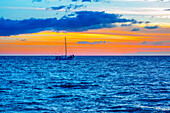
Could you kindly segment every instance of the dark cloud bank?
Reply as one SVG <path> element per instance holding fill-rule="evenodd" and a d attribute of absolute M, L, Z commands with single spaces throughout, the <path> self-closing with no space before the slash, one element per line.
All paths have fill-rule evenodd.
<path fill-rule="evenodd" d="M 47 30 L 61 31 L 59 30 L 67 31 L 86 31 L 90 29 L 94 29 L 107 28 L 114 27 L 113 23 L 117 23 L 116 22 L 120 23 L 125 22 L 129 22 L 136 23 L 136 20 L 132 19 L 128 19 L 120 18 L 120 15 L 114 14 L 108 14 L 104 12 L 83 11 L 77 12 L 76 11 L 77 16 L 72 18 L 66 17 L 67 18 L 62 18 L 58 20 L 57 18 L 38 19 L 36 19 L 34 18 L 22 20 L 12 20 L 8 19 L 0 18 L 0 36 L 6 36 L 22 34 L 27 33 L 33 33 L 42 31 Z"/>

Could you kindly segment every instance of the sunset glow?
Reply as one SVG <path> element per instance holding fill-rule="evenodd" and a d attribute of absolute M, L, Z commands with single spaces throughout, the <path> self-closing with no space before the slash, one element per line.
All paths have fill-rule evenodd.
<path fill-rule="evenodd" d="M 129 5 L 123 7 L 121 5 L 110 12 L 109 8 L 113 8 L 113 7 L 104 2 L 77 2 L 83 5 L 71 4 L 73 5 L 68 5 L 68 4 L 73 2 L 68 2 L 65 4 L 66 6 L 58 6 L 49 8 L 46 5 L 41 7 L 37 4 L 45 3 L 45 1 L 34 1 L 29 0 L 27 7 L 22 2 L 20 3 L 24 6 L 20 7 L 16 4 L 10 5 L 5 7 L 2 3 L 0 6 L 0 10 L 5 11 L 38 11 L 39 13 L 39 17 L 33 16 L 33 13 L 25 13 L 35 18 L 30 18 L 25 17 L 24 19 L 23 16 L 18 16 L 19 19 L 17 19 L 12 15 L 1 12 L 2 17 L 0 21 L 2 28 L 0 28 L 0 55 L 60 55 L 64 54 L 64 37 L 67 37 L 68 50 L 68 54 L 83 55 L 169 55 L 170 49 L 170 23 L 169 19 L 170 14 L 168 9 L 166 8 L 169 3 L 165 1 L 166 2 L 159 2 L 165 5 L 164 6 L 160 4 L 156 7 L 157 2 L 152 1 L 153 8 L 148 8 L 142 5 L 138 5 L 138 9 L 135 4 L 140 1 L 123 1 L 125 2 L 132 3 L 132 6 L 128 9 Z M 46 11 L 51 12 L 55 12 L 60 13 L 55 15 L 58 18 L 52 18 L 50 13 L 48 13 L 46 18 L 41 18 L 40 13 Z M 101 3 L 109 5 L 104 9 L 101 4 Z M 141 0 L 142 3 L 150 4 L 152 3 Z M 110 4 L 120 3 L 113 0 Z M 51 4 L 55 1 L 49 1 L 50 6 L 54 6 Z M 67 6 L 71 9 L 63 9 Z M 89 4 L 96 4 L 94 7 Z M 18 12 L 19 14 L 23 14 L 23 12 Z M 57 3 L 65 3 L 61 1 Z M 68 17 L 72 14 L 73 17 Z M 6 2 L 3 0 L 4 5 Z M 60 15 L 65 15 L 66 17 L 62 16 Z M 124 16 L 119 16 L 119 14 Z M 127 8 L 127 11 L 124 9 Z M 34 7 L 30 7 L 34 5 Z"/>

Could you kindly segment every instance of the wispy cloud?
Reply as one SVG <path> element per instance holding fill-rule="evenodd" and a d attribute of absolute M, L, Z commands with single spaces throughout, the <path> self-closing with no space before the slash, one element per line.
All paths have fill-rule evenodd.
<path fill-rule="evenodd" d="M 69 0 L 69 2 L 97 2 L 104 1 L 106 0 Z M 32 0 L 32 2 L 42 2 L 44 0 Z M 60 1 L 65 1 L 63 0 L 47 0 L 50 1 L 57 1 L 55 2 Z"/>
<path fill-rule="evenodd" d="M 34 0 L 31 2 L 42 2 L 42 0 Z"/>
<path fill-rule="evenodd" d="M 147 45 L 157 45 L 170 44 L 170 40 L 166 41 L 162 41 L 150 42 L 144 41 L 140 44 Z"/>
<path fill-rule="evenodd" d="M 159 28 L 158 25 L 154 25 L 156 26 L 146 26 L 143 28 L 150 29 L 155 29 Z"/>
<path fill-rule="evenodd" d="M 12 41 L 16 40 L 17 41 L 26 41 L 26 39 L 22 38 L 18 38 L 6 37 L 0 37 L 0 40 L 5 40 Z"/>
<path fill-rule="evenodd" d="M 170 0 L 70 0 L 68 1 L 77 2 L 104 2 L 117 1 L 143 1 L 148 2 L 146 1 L 151 2 L 167 2 Z M 32 2 L 41 2 L 44 0 L 32 0 Z M 47 0 L 50 1 L 55 1 L 53 0 Z M 61 0 L 59 1 L 63 1 L 65 0 Z M 57 1 L 59 0 L 55 0 Z"/>
<path fill-rule="evenodd" d="M 0 9 L 15 9 L 28 10 L 46 10 L 46 8 L 41 8 L 29 7 L 0 7 Z"/>
<path fill-rule="evenodd" d="M 26 41 L 26 39 L 21 39 L 21 41 Z"/>
<path fill-rule="evenodd" d="M 54 7 L 46 8 L 46 10 L 59 10 L 63 9 L 67 10 L 71 10 L 75 11 L 77 9 L 83 7 L 87 7 L 83 5 L 77 5 L 71 4 L 66 6 L 65 5 Z"/>
<path fill-rule="evenodd" d="M 139 1 L 152 2 L 169 2 L 170 0 L 109 0 L 112 1 Z"/>
<path fill-rule="evenodd" d="M 52 10 L 59 10 L 65 8 L 67 6 L 61 6 L 57 7 L 51 7 Z"/>
<path fill-rule="evenodd" d="M 141 29 L 137 28 L 134 28 L 130 31 L 139 31 Z"/>
<path fill-rule="evenodd" d="M 84 41 L 80 41 L 76 43 L 81 44 L 104 44 L 108 42 L 105 41 L 96 41 L 92 42 Z"/>
<path fill-rule="evenodd" d="M 136 55 L 170 55 L 170 52 L 168 51 L 164 51 L 152 52 L 143 52 L 139 51 Z"/>
<path fill-rule="evenodd" d="M 132 26 L 132 24 L 121 24 L 121 26 Z"/>
<path fill-rule="evenodd" d="M 166 9 L 163 11 L 170 11 L 170 9 Z"/>
<path fill-rule="evenodd" d="M 143 51 L 138 51 L 137 53 L 133 53 L 123 54 L 126 55 L 135 55 L 139 56 L 137 55 L 142 56 L 140 55 L 144 56 L 142 55 L 148 56 L 149 54 L 149 56 L 153 55 L 156 56 L 154 55 L 158 56 L 162 55 L 160 56 L 165 55 L 167 55 L 165 56 L 170 55 L 170 52 L 168 51 L 153 51 L 147 52 L 149 51 L 145 51 L 141 50 Z"/>

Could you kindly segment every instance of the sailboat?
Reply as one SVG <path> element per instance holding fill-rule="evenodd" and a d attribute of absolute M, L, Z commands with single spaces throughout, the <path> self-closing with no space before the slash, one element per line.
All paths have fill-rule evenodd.
<path fill-rule="evenodd" d="M 72 60 L 74 57 L 74 55 L 73 55 L 68 56 L 67 53 L 67 49 L 66 36 L 65 39 L 65 55 L 60 56 L 56 56 L 56 60 Z"/>

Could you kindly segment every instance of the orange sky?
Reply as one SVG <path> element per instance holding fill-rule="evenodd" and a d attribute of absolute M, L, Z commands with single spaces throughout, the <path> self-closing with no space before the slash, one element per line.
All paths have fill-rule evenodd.
<path fill-rule="evenodd" d="M 170 34 L 168 33 L 156 33 L 136 32 L 128 31 L 127 28 L 110 28 L 112 29 L 107 29 L 93 30 L 85 32 L 77 32 L 61 33 L 63 32 L 58 33 L 50 31 L 46 31 L 38 33 L 29 34 L 25 34 L 13 36 L 5 37 L 0 37 L 0 54 L 3 55 L 17 54 L 34 55 L 63 55 L 64 53 L 64 37 L 67 37 L 68 50 L 68 54 L 83 55 L 122 55 L 135 54 L 142 53 L 142 52 L 151 54 L 154 53 L 166 53 L 170 51 Z M 82 44 L 83 42 L 87 42 L 86 44 Z M 97 43 L 98 44 L 94 44 L 92 43 Z M 79 43 L 76 42 L 81 42 Z"/>

